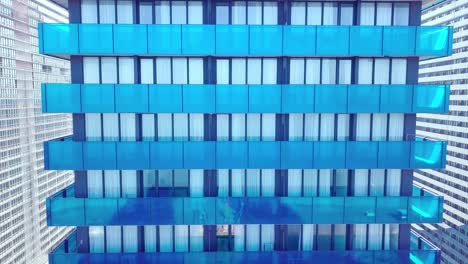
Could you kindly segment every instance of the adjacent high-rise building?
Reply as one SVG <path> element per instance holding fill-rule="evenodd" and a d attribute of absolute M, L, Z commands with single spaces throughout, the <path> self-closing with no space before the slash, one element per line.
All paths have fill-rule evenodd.
<path fill-rule="evenodd" d="M 71 118 L 69 114 L 43 114 L 41 110 L 41 83 L 66 83 L 70 81 L 69 61 L 39 54 L 38 45 L 38 22 L 57 23 L 68 23 L 68 11 L 48 1 L 30 0 L 0 0 L 0 7 L 0 263 L 46 263 L 48 251 L 66 235 L 66 228 L 47 227 L 45 202 L 47 197 L 73 183 L 73 173 L 69 171 L 44 171 L 43 142 L 52 139 L 69 135 L 72 133 Z"/>
<path fill-rule="evenodd" d="M 73 136 L 47 142 L 45 146 L 45 166 L 49 169 L 75 169 L 75 184 L 47 200 L 48 224 L 52 226 L 77 226 L 76 231 L 50 254 L 50 263 L 145 263 L 305 263 L 325 261 L 335 263 L 363 261 L 367 263 L 439 263 L 440 256 L 436 248 L 411 231 L 411 223 L 441 223 L 443 198 L 413 187 L 413 169 L 444 168 L 446 142 L 416 138 L 416 113 L 444 113 L 448 111 L 449 86 L 443 85 L 418 85 L 419 56 L 428 58 L 451 55 L 451 27 L 420 27 L 421 2 L 311 1 L 179 1 L 83 0 L 69 2 L 70 24 L 42 24 L 39 29 L 41 53 L 71 59 L 71 84 L 42 84 L 43 111 L 49 113 L 73 113 Z"/>
<path fill-rule="evenodd" d="M 418 225 L 414 228 L 431 241 L 438 244 L 442 251 L 441 257 L 443 263 L 468 263 L 468 257 L 468 131 L 468 39 L 467 35 L 468 11 L 468 1 L 448 0 L 444 1 L 423 1 L 422 24 L 427 25 L 440 25 L 453 26 L 453 52 L 451 56 L 420 61 L 419 82 L 427 84 L 447 84 L 451 86 L 449 114 L 419 114 L 417 120 L 417 135 L 434 139 L 448 141 L 447 154 L 447 165 L 445 169 L 439 170 L 426 169 L 415 172 L 415 183 L 445 198 L 443 218 L 444 222 L 440 224 L 430 225 Z"/>

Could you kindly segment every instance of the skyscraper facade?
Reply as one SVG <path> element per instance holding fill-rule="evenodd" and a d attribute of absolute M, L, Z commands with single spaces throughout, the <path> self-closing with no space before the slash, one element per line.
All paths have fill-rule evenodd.
<path fill-rule="evenodd" d="M 449 84 L 451 88 L 449 114 L 419 114 L 417 120 L 417 135 L 434 139 L 448 141 L 447 152 L 447 165 L 445 169 L 439 170 L 419 170 L 415 172 L 415 182 L 426 189 L 445 197 L 444 212 L 444 222 L 436 225 L 415 225 L 415 229 L 431 241 L 440 245 L 442 252 L 441 257 L 443 263 L 466 263 L 468 259 L 468 244 L 467 240 L 468 230 L 468 151 L 467 131 L 468 123 L 468 82 L 466 62 L 468 61 L 468 38 L 466 37 L 468 17 L 468 3 L 464 1 L 423 1 L 422 21 L 423 25 L 445 25 L 454 27 L 453 52 L 452 56 L 420 61 L 419 83 L 432 84 Z"/>
<path fill-rule="evenodd" d="M 71 134 L 71 116 L 67 114 L 43 114 L 41 110 L 40 83 L 66 83 L 70 81 L 69 61 L 38 54 L 38 22 L 61 23 L 68 23 L 68 11 L 47 1 L 1 0 L 0 5 L 0 263 L 47 263 L 47 252 L 65 236 L 66 228 L 47 227 L 45 199 L 73 182 L 73 173 L 69 171 L 45 171 L 43 161 L 43 142 Z"/>
<path fill-rule="evenodd" d="M 47 204 L 49 226 L 77 226 L 77 230 L 50 255 L 51 263 L 111 262 L 115 261 L 184 263 L 254 263 L 327 261 L 332 262 L 367 260 L 372 263 L 438 263 L 439 252 L 411 231 L 411 223 L 437 223 L 441 221 L 443 198 L 413 189 L 413 169 L 445 167 L 445 142 L 415 139 L 416 112 L 443 113 L 447 111 L 449 87 L 445 85 L 417 85 L 419 58 L 451 55 L 451 27 L 420 27 L 421 2 L 205 1 L 69 1 L 70 24 L 42 24 L 40 47 L 42 53 L 71 59 L 72 84 L 42 84 L 43 111 L 51 113 L 73 113 L 74 135 L 46 143 L 46 168 L 75 170 L 75 185 L 49 198 Z"/>

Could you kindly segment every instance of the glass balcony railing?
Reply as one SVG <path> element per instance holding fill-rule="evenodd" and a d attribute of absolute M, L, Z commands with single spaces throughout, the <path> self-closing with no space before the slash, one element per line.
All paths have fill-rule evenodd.
<path fill-rule="evenodd" d="M 43 112 L 50 113 L 105 113 L 109 112 L 150 113 L 327 113 L 444 113 L 448 112 L 449 98 L 449 85 L 191 85 L 101 84 L 42 84 L 42 104 Z"/>
<path fill-rule="evenodd" d="M 353 224 L 376 223 L 438 223 L 442 222 L 443 197 L 437 196 L 398 196 L 360 197 L 214 197 L 193 198 L 189 197 L 154 197 L 132 198 L 74 198 L 70 190 L 56 194 L 47 200 L 47 220 L 49 226 L 82 226 L 105 225 L 194 225 L 249 224 Z"/>
<path fill-rule="evenodd" d="M 99 142 L 93 141 L 77 142 L 66 139 L 45 142 L 45 168 L 52 170 L 75 170 L 128 169 L 132 170 L 153 169 L 243 169 L 247 168 L 274 169 L 372 169 L 381 168 L 392 169 L 441 168 L 445 167 L 446 142 L 426 141 L 239 141 L 235 142 L 231 141 L 217 142 L 211 141 L 193 142 L 150 142 L 146 141 L 132 142 Z"/>
<path fill-rule="evenodd" d="M 39 49 L 42 54 L 68 55 L 81 54 L 95 55 L 104 54 L 135 55 L 151 54 L 158 55 L 175 55 L 263 56 L 447 56 L 452 54 L 452 27 L 442 26 L 429 26 L 425 27 L 407 26 L 332 26 L 230 25 L 166 25 L 116 24 L 112 25 L 102 24 L 39 24 Z"/>

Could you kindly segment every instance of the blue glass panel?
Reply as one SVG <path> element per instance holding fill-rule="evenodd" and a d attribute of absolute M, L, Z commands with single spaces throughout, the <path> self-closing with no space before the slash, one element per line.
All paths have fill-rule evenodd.
<path fill-rule="evenodd" d="M 150 203 L 151 199 L 146 198 L 142 198 L 134 199 L 133 198 L 127 199 L 121 198 L 123 199 L 118 199 L 118 203 L 119 223 L 125 225 L 144 225 L 152 220 L 152 208 Z"/>
<path fill-rule="evenodd" d="M 314 223 L 328 223 L 326 224 L 333 223 L 347 223 L 344 220 L 344 197 L 313 197 L 313 214 L 312 218 Z"/>
<path fill-rule="evenodd" d="M 215 220 L 216 198 L 210 198 L 207 197 L 203 198 L 184 198 L 184 224 L 190 224 L 209 225 L 216 224 Z"/>
<path fill-rule="evenodd" d="M 282 54 L 282 27 L 277 25 L 250 25 L 249 40 L 249 54 L 256 55 L 278 55 Z"/>
<path fill-rule="evenodd" d="M 244 55 L 249 53 L 249 25 L 216 25 L 216 54 L 221 55 Z"/>
<path fill-rule="evenodd" d="M 117 145 L 117 165 L 118 169 L 142 169 L 149 168 L 149 163 L 150 165 L 149 158 L 150 154 L 149 153 L 149 142 L 118 142 Z"/>
<path fill-rule="evenodd" d="M 114 225 L 119 224 L 118 199 L 108 198 L 106 199 L 85 199 L 85 207 L 86 225 Z"/>
<path fill-rule="evenodd" d="M 316 27 L 314 26 L 283 26 L 283 55 L 302 55 L 300 56 L 309 55 L 315 55 Z"/>
<path fill-rule="evenodd" d="M 215 25 L 182 25 L 182 53 L 184 54 L 207 55 L 211 55 L 215 53 Z"/>
<path fill-rule="evenodd" d="M 45 112 L 53 113 L 74 112 L 81 112 L 80 84 L 44 84 L 41 86 L 45 87 L 45 94 L 43 91 L 42 97 L 45 98 L 46 108 L 42 110 Z"/>
<path fill-rule="evenodd" d="M 149 100 L 150 104 L 149 107 L 149 111 L 153 113 L 182 113 L 182 85 L 163 85 L 159 84 L 157 85 L 149 85 Z"/>
<path fill-rule="evenodd" d="M 314 142 L 314 168 L 323 168 L 327 169 L 336 168 L 345 168 L 345 158 L 346 142 L 327 142 Z"/>
<path fill-rule="evenodd" d="M 430 196 L 423 196 L 419 197 L 409 197 L 408 214 L 408 222 L 413 223 L 434 223 L 442 221 L 439 217 L 439 213 L 441 209 L 440 197 Z"/>
<path fill-rule="evenodd" d="M 445 142 L 427 141 L 416 141 L 412 143 L 412 151 L 411 168 L 441 168 L 445 167 L 445 160 L 446 144 Z"/>
<path fill-rule="evenodd" d="M 184 142 L 184 148 L 183 152 L 184 156 L 184 168 L 191 169 L 211 169 L 215 168 L 215 142 Z"/>
<path fill-rule="evenodd" d="M 406 223 L 408 219 L 408 214 L 407 210 L 408 206 L 408 201 L 407 197 L 377 197 L 377 202 L 376 209 L 377 207 L 376 218 L 376 223 Z"/>
<path fill-rule="evenodd" d="M 49 199 L 47 203 L 48 208 L 47 221 L 48 225 L 52 225 L 55 226 L 59 225 L 68 224 L 72 221 L 71 225 L 85 225 L 84 208 L 84 199 Z"/>
<path fill-rule="evenodd" d="M 116 142 L 83 142 L 83 156 L 84 168 L 88 170 L 99 169 L 115 169 L 117 165 L 116 158 Z"/>
<path fill-rule="evenodd" d="M 408 85 L 381 85 L 380 104 L 380 112 L 385 113 L 412 113 L 412 93 L 413 87 Z"/>
<path fill-rule="evenodd" d="M 115 112 L 115 90 L 113 84 L 81 84 L 82 111 L 86 113 L 102 113 Z"/>
<path fill-rule="evenodd" d="M 147 54 L 148 50 L 147 43 L 148 45 L 147 36 L 147 25 L 131 24 L 113 24 L 114 36 L 114 52 L 117 54 L 133 54 L 137 55 L 142 54 Z"/>
<path fill-rule="evenodd" d="M 317 26 L 317 40 L 316 55 L 336 55 L 345 56 L 349 54 L 349 33 L 350 26 Z"/>
<path fill-rule="evenodd" d="M 67 170 L 71 168 L 79 170 L 83 169 L 82 150 L 82 144 L 78 142 L 68 141 L 51 141 L 45 143 L 45 154 L 46 158 L 45 165 L 46 169 L 52 168 L 56 170 Z"/>
<path fill-rule="evenodd" d="M 299 141 L 295 142 L 291 142 L 283 141 L 281 144 L 281 168 L 286 169 L 302 169 L 313 168 L 313 142 L 303 142 Z"/>
<path fill-rule="evenodd" d="M 380 90 L 380 86 L 376 85 L 348 85 L 348 113 L 368 113 L 379 112 L 379 104 Z"/>
<path fill-rule="evenodd" d="M 167 55 L 174 55 L 182 53 L 181 36 L 181 25 L 148 25 L 148 54 Z"/>
<path fill-rule="evenodd" d="M 391 142 L 378 142 L 378 167 L 381 168 L 391 169 L 394 168 L 410 168 L 410 160 L 408 155 L 411 151 L 411 145 L 409 142 L 399 141 L 395 141 Z"/>
<path fill-rule="evenodd" d="M 346 149 L 346 168 L 377 168 L 377 162 L 378 142 L 370 142 L 348 141 Z"/>
<path fill-rule="evenodd" d="M 166 198 L 162 197 L 157 199 L 151 199 L 152 214 L 151 215 L 152 222 L 163 225 L 172 224 L 184 224 L 184 216 L 183 212 L 184 204 L 184 198 Z"/>
<path fill-rule="evenodd" d="M 216 85 L 216 113 L 248 113 L 248 85 Z"/>
<path fill-rule="evenodd" d="M 44 54 L 76 54 L 79 52 L 78 41 L 78 24 L 42 24 L 42 38 L 42 48 Z"/>
<path fill-rule="evenodd" d="M 220 169 L 226 168 L 247 168 L 248 160 L 248 154 L 247 149 L 248 147 L 247 142 L 229 142 L 216 142 L 216 167 Z"/>
<path fill-rule="evenodd" d="M 80 54 L 113 54 L 113 25 L 109 24 L 79 24 L 79 48 Z"/>
<path fill-rule="evenodd" d="M 278 168 L 280 164 L 280 142 L 267 142 L 249 142 L 249 148 L 248 146 L 249 156 L 249 168 Z"/>
<path fill-rule="evenodd" d="M 346 223 L 375 223 L 376 207 L 376 197 L 347 197 L 345 200 L 345 206 L 344 210 L 345 212 L 344 218 Z"/>
<path fill-rule="evenodd" d="M 429 55 L 438 56 L 445 56 L 450 55 L 451 47 L 449 39 L 450 39 L 452 35 L 450 27 L 442 26 L 434 26 L 426 27 L 417 27 L 416 36 L 417 34 L 416 49 L 416 55 L 419 56 Z"/>
<path fill-rule="evenodd" d="M 116 110 L 117 112 L 140 113 L 147 113 L 149 109 L 148 92 L 148 85 L 140 84 L 116 84 L 115 87 L 115 96 Z"/>
<path fill-rule="evenodd" d="M 315 112 L 324 113 L 347 113 L 347 85 L 315 85 Z"/>
<path fill-rule="evenodd" d="M 216 223 L 237 224 L 241 223 L 241 217 L 243 213 L 243 209 L 241 212 L 241 205 L 244 198 L 216 198 Z"/>
<path fill-rule="evenodd" d="M 151 162 L 151 168 L 170 169 L 178 169 L 183 168 L 183 142 L 150 142 Z"/>
<path fill-rule="evenodd" d="M 373 56 L 378 56 L 382 55 L 382 49 L 383 27 L 379 26 L 357 26 L 353 27 L 350 27 L 350 55 L 355 55 L 366 56 L 364 55 Z"/>
<path fill-rule="evenodd" d="M 450 92 L 448 86 L 444 85 L 414 85 L 414 98 L 413 111 L 419 113 L 441 113 L 448 112 L 449 96 Z"/>
<path fill-rule="evenodd" d="M 312 223 L 312 198 L 282 197 L 278 199 L 278 208 L 273 208 L 273 212 L 277 215 L 275 218 L 278 224 L 289 224 L 308 223 Z"/>
<path fill-rule="evenodd" d="M 201 84 L 199 85 L 183 85 L 183 112 L 190 113 L 215 113 L 215 85 L 205 85 Z"/>
<path fill-rule="evenodd" d="M 416 27 L 408 26 L 394 26 L 392 27 L 384 27 L 383 40 L 383 54 L 387 55 L 400 56 L 411 56 L 415 54 L 416 32 Z"/>
<path fill-rule="evenodd" d="M 315 97 L 314 90 L 314 85 L 282 85 L 282 113 L 310 113 L 314 112 L 314 101 Z"/>
<path fill-rule="evenodd" d="M 281 112 L 281 85 L 249 85 L 249 113 L 276 113 Z"/>

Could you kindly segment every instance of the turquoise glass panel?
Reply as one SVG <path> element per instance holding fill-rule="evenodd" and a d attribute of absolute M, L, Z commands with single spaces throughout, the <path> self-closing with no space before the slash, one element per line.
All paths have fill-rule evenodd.
<path fill-rule="evenodd" d="M 85 225 L 84 206 L 84 199 L 48 199 L 47 202 L 48 209 L 47 216 L 47 224 L 52 226 L 61 225 L 65 223 L 70 223 L 70 221 L 72 225 Z"/>
<path fill-rule="evenodd" d="M 78 41 L 78 24 L 42 24 L 42 40 L 41 38 L 43 53 L 46 54 L 75 54 L 79 52 Z"/>
<path fill-rule="evenodd" d="M 183 112 L 190 113 L 215 113 L 215 85 L 205 85 L 201 84 L 199 85 L 182 85 L 183 93 Z"/>
<path fill-rule="evenodd" d="M 451 54 L 451 43 L 450 39 L 452 36 L 452 31 L 450 27 L 442 26 L 434 26 L 426 27 L 422 26 L 417 28 L 416 35 L 417 35 L 416 46 L 416 55 L 419 56 L 429 55 L 438 56 L 446 56 Z"/>
<path fill-rule="evenodd" d="M 308 223 L 312 223 L 312 213 L 313 209 L 312 204 L 312 199 L 308 198 L 286 197 L 281 197 L 277 199 L 278 203 L 278 217 L 277 224 L 287 224 Z M 272 211 L 276 211 L 275 207 Z"/>
<path fill-rule="evenodd" d="M 240 198 L 233 197 L 231 198 L 216 198 L 216 223 L 237 224 L 241 223 L 241 214 L 240 210 L 241 204 L 244 199 Z"/>
<path fill-rule="evenodd" d="M 417 222 L 426 223 L 439 222 L 443 220 L 439 218 L 439 214 L 441 203 L 440 197 L 432 196 L 422 196 L 420 197 L 409 197 L 409 201 L 408 210 L 409 210 L 408 217 L 408 222 L 410 223 Z"/>
<path fill-rule="evenodd" d="M 391 56 L 411 56 L 415 54 L 416 32 L 416 27 L 410 26 L 395 26 L 391 27 L 384 27 L 383 40 L 383 54 Z"/>
<path fill-rule="evenodd" d="M 178 169 L 183 168 L 183 142 L 150 142 L 151 162 L 151 168 L 172 169 Z"/>
<path fill-rule="evenodd" d="M 113 24 L 79 24 L 79 48 L 80 54 L 111 54 L 114 52 L 113 47 Z"/>
<path fill-rule="evenodd" d="M 313 200 L 313 217 L 312 215 L 313 222 L 318 224 L 323 223 L 328 223 L 326 224 L 335 223 L 345 223 L 348 221 L 344 221 L 344 197 L 314 197 Z"/>
<path fill-rule="evenodd" d="M 379 108 L 380 86 L 378 85 L 348 85 L 348 113 L 368 113 L 379 112 Z"/>
<path fill-rule="evenodd" d="M 282 92 L 281 97 L 282 103 L 281 107 L 283 113 L 310 113 L 314 112 L 314 104 L 315 90 L 314 85 L 282 85 Z"/>
<path fill-rule="evenodd" d="M 147 54 L 148 52 L 148 45 L 147 35 L 148 37 L 147 29 L 147 25 L 131 24 L 113 24 L 114 36 L 114 52 L 117 54 L 136 54 L 134 55 Z"/>
<path fill-rule="evenodd" d="M 408 197 L 377 197 L 377 201 L 376 208 L 377 208 L 376 223 L 406 223 L 408 219 L 408 211 L 407 213 L 408 205 Z"/>
<path fill-rule="evenodd" d="M 249 54 L 254 55 L 278 55 L 282 54 L 282 26 L 274 25 L 250 25 L 249 38 Z"/>
<path fill-rule="evenodd" d="M 249 142 L 248 153 L 249 151 L 249 164 L 248 168 L 277 168 L 280 163 L 280 142 L 257 142 L 251 141 L 253 142 Z"/>
<path fill-rule="evenodd" d="M 175 55 L 182 54 L 181 31 L 181 25 L 148 25 L 148 54 L 165 55 Z"/>
<path fill-rule="evenodd" d="M 313 142 L 303 142 L 299 141 L 295 142 L 282 141 L 281 144 L 281 168 L 286 169 L 304 169 L 313 168 Z"/>
<path fill-rule="evenodd" d="M 56 170 L 67 170 L 73 168 L 78 170 L 83 169 L 83 159 L 82 144 L 78 142 L 68 141 L 50 141 L 45 143 L 45 165 L 46 169 L 52 168 Z"/>
<path fill-rule="evenodd" d="M 281 85 L 249 85 L 249 113 L 277 113 L 281 112 Z"/>
<path fill-rule="evenodd" d="M 376 197 L 346 197 L 345 202 L 344 212 L 345 212 L 344 218 L 346 223 L 375 223 L 376 207 Z"/>
<path fill-rule="evenodd" d="M 42 95 L 43 99 L 46 104 L 46 109 L 43 109 L 44 112 L 54 113 L 73 112 L 81 112 L 80 84 L 43 84 L 42 87 L 44 87 Z"/>
<path fill-rule="evenodd" d="M 118 211 L 119 223 L 125 225 L 143 225 L 149 222 L 152 218 L 152 208 L 150 203 L 151 199 L 145 198 L 140 198 L 136 199 L 130 198 L 128 199 L 122 198 L 118 200 Z"/>
<path fill-rule="evenodd" d="M 322 113 L 347 113 L 347 85 L 315 85 L 315 112 Z"/>
<path fill-rule="evenodd" d="M 182 53 L 188 55 L 211 55 L 215 53 L 215 25 L 182 25 Z"/>
<path fill-rule="evenodd" d="M 117 145 L 117 169 L 142 169 L 149 168 L 149 163 L 150 165 L 149 158 L 150 155 L 149 150 L 149 142 L 118 142 Z"/>
<path fill-rule="evenodd" d="M 215 224 L 216 198 L 210 198 L 206 197 L 202 198 L 197 198 L 191 197 L 193 198 L 184 198 L 184 224 L 210 225 Z"/>
<path fill-rule="evenodd" d="M 249 53 L 249 25 L 216 25 L 216 55 L 245 55 Z"/>
<path fill-rule="evenodd" d="M 348 141 L 346 149 L 346 167 L 349 168 L 363 169 L 364 168 L 377 168 L 378 142 L 370 142 Z"/>
<path fill-rule="evenodd" d="M 412 113 L 413 90 L 413 86 L 407 85 L 381 85 L 380 88 L 381 92 L 380 97 L 380 112 L 385 113 Z"/>
<path fill-rule="evenodd" d="M 216 157 L 215 153 L 216 151 L 215 142 L 184 142 L 184 148 L 183 152 L 184 158 L 184 168 L 191 169 L 211 169 L 215 168 L 215 157 Z"/>
<path fill-rule="evenodd" d="M 316 26 L 299 26 L 294 25 L 290 26 L 283 26 L 283 55 L 300 55 L 302 56 L 307 55 L 315 55 L 316 30 Z"/>
<path fill-rule="evenodd" d="M 436 113 L 443 113 L 448 112 L 449 96 L 450 92 L 448 86 L 444 85 L 414 85 L 414 97 L 413 112 Z"/>
<path fill-rule="evenodd" d="M 318 26 L 317 29 L 317 40 L 316 55 L 332 55 L 347 56 L 349 53 L 349 33 L 350 27 L 348 26 Z"/>
<path fill-rule="evenodd" d="M 371 56 L 378 56 L 382 55 L 382 51 L 383 47 L 382 43 L 383 39 L 383 27 L 379 26 L 357 26 L 353 27 L 350 27 L 350 55 Z"/>
<path fill-rule="evenodd" d="M 216 167 L 220 169 L 237 168 L 241 169 L 248 167 L 248 146 L 247 142 L 224 141 L 226 142 L 216 142 Z"/>
<path fill-rule="evenodd" d="M 248 113 L 248 85 L 216 85 L 216 113 Z"/>
<path fill-rule="evenodd" d="M 182 113 L 182 85 L 169 85 L 171 84 L 163 85 L 160 84 L 156 85 L 149 85 L 149 111 L 153 113 Z"/>
<path fill-rule="evenodd" d="M 184 198 L 171 198 L 161 197 L 157 199 L 148 199 L 150 200 L 152 212 L 151 217 L 152 222 L 157 222 L 157 224 L 166 225 L 170 224 L 174 224 L 178 225 L 184 223 L 184 216 L 183 212 L 184 204 Z M 157 221 L 154 220 L 157 219 Z"/>
<path fill-rule="evenodd" d="M 148 89 L 148 85 L 140 84 L 116 84 L 115 87 L 115 93 L 116 111 L 123 113 L 127 112 L 132 113 L 147 113 L 149 109 Z"/>
<path fill-rule="evenodd" d="M 412 144 L 412 151 L 411 168 L 441 168 L 445 167 L 446 142 L 434 141 L 413 141 Z"/>
<path fill-rule="evenodd" d="M 391 169 L 394 168 L 410 168 L 410 164 L 409 153 L 411 153 L 411 146 L 410 142 L 398 141 L 378 142 L 378 167 L 381 168 Z"/>
<path fill-rule="evenodd" d="M 81 84 L 82 111 L 86 113 L 104 113 L 115 112 L 115 90 L 113 84 Z"/>
<path fill-rule="evenodd" d="M 85 207 L 86 225 L 114 225 L 119 224 L 120 219 L 118 213 L 118 199 L 108 198 L 106 199 L 85 199 Z"/>
<path fill-rule="evenodd" d="M 332 168 L 345 168 L 346 164 L 345 165 L 346 152 L 345 154 L 346 146 L 346 142 L 335 142 L 329 141 L 331 142 L 322 141 L 324 142 L 314 142 L 314 167 L 317 168 L 331 169 Z"/>
<path fill-rule="evenodd" d="M 95 170 L 104 169 L 115 169 L 117 164 L 116 159 L 116 142 L 83 142 L 83 160 L 85 169 L 90 170 L 97 169 Z"/>

